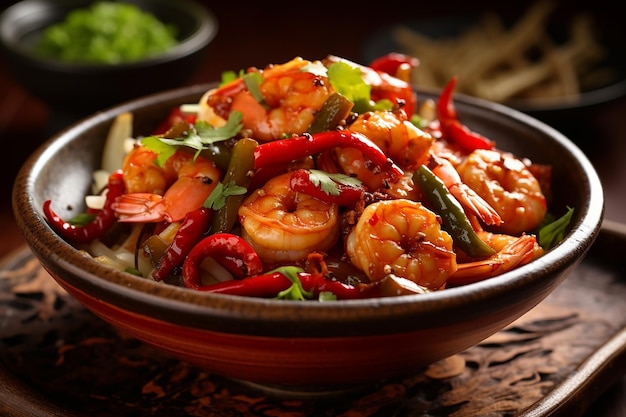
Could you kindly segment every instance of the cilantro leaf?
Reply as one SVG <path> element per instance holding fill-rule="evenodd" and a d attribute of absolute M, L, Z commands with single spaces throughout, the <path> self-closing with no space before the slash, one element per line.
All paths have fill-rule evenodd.
<path fill-rule="evenodd" d="M 371 99 L 371 94 L 372 86 L 366 83 L 363 77 L 362 70 L 343 61 L 339 61 L 331 64 L 328 68 L 328 78 L 331 85 L 341 94 L 354 103 L 354 112 L 361 113 L 374 110 L 392 110 L 393 104 L 389 99 L 382 99 L 376 102 Z"/>
<path fill-rule="evenodd" d="M 313 185 L 319 188 L 328 195 L 336 196 L 340 194 L 340 190 L 337 184 L 340 184 L 351 187 L 359 187 L 362 183 L 358 178 L 349 176 L 349 175 L 339 173 L 333 174 L 320 170 L 310 169 L 309 172 L 309 179 Z"/>
<path fill-rule="evenodd" d="M 196 121 L 194 125 L 184 136 L 175 138 L 165 138 L 157 136 L 150 136 L 142 139 L 142 144 L 157 153 L 157 164 L 162 167 L 166 160 L 176 152 L 175 146 L 185 146 L 196 150 L 194 158 L 198 156 L 201 151 L 214 143 L 232 138 L 240 131 L 243 126 L 241 122 L 243 116 L 241 112 L 233 111 L 230 114 L 226 124 L 220 127 L 215 127 L 204 121 L 200 120 Z"/>
<path fill-rule="evenodd" d="M 337 90 L 337 92 L 343 95 L 349 100 L 355 103 L 355 111 L 359 111 L 358 109 L 371 107 L 370 101 L 371 95 L 371 86 L 365 83 L 360 69 L 352 66 L 347 63 L 339 61 L 331 64 L 328 68 L 328 76 L 330 84 Z"/>
<path fill-rule="evenodd" d="M 564 237 L 571 220 L 575 208 L 568 207 L 567 211 L 563 216 L 541 227 L 538 233 L 538 240 L 540 245 L 545 249 L 550 249 L 558 244 Z"/>
<path fill-rule="evenodd" d="M 226 205 L 226 200 L 228 196 L 242 195 L 246 193 L 247 189 L 244 187 L 237 185 L 232 181 L 225 185 L 220 182 L 216 186 L 204 203 L 203 206 L 214 210 L 218 210 L 222 208 Z"/>
<path fill-rule="evenodd" d="M 157 154 L 156 164 L 161 167 L 164 165 L 168 158 L 172 156 L 176 151 L 175 147 L 168 144 L 162 141 L 163 140 L 156 136 L 150 136 L 144 137 L 141 141 L 142 145 L 151 150 Z"/>
<path fill-rule="evenodd" d="M 243 116 L 241 112 L 235 111 L 230 113 L 229 117 L 226 124 L 220 127 L 214 127 L 207 122 L 200 120 L 196 121 L 193 128 L 189 130 L 185 136 L 173 139 L 163 138 L 159 138 L 162 142 L 176 146 L 188 146 L 197 149 L 202 149 L 204 145 L 208 145 L 234 137 L 242 127 L 241 121 Z"/>
<path fill-rule="evenodd" d="M 298 277 L 298 273 L 303 271 L 303 269 L 295 266 L 282 266 L 284 267 L 279 267 L 269 272 L 279 272 L 289 279 L 293 284 L 287 289 L 282 291 L 277 295 L 276 299 L 295 300 L 304 300 L 313 298 L 313 291 L 308 292 L 304 290 L 301 282 Z"/>

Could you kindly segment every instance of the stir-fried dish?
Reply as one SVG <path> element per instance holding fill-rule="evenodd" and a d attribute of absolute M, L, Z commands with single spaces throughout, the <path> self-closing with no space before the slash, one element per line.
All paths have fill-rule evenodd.
<path fill-rule="evenodd" d="M 86 197 L 87 212 L 65 221 L 53 211 L 51 201 L 44 202 L 44 212 L 50 225 L 69 242 L 112 267 L 156 281 L 213 293 L 300 300 L 333 300 L 417 294 L 463 285 L 499 275 L 537 258 L 562 238 L 573 209 L 557 220 L 548 213 L 551 168 L 499 149 L 493 140 L 469 129 L 458 117 L 452 98 L 456 80 L 452 78 L 437 100 L 420 101 L 408 81 L 417 59 L 392 53 L 366 67 L 333 55 L 313 62 L 299 57 L 285 63 L 224 73 L 221 85 L 207 91 L 199 101 L 176 107 L 162 125 L 142 137 L 132 133 L 132 114 L 120 114 L 113 125 L 103 152 L 102 169 L 94 174 L 94 194 Z"/>

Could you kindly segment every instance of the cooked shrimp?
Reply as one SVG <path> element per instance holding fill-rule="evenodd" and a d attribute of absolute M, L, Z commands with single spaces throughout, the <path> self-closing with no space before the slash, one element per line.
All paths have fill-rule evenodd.
<path fill-rule="evenodd" d="M 389 274 L 408 279 L 431 290 L 440 289 L 449 277 L 457 271 L 456 255 L 453 250 L 453 242 L 451 236 L 441 228 L 437 215 L 418 202 L 405 199 L 378 201 L 366 207 L 346 240 L 346 251 L 352 263 L 366 274 L 371 281 L 379 281 Z"/>
<path fill-rule="evenodd" d="M 499 252 L 509 245 L 515 242 L 519 237 L 506 234 L 489 232 L 482 230 L 477 232 L 480 239 L 486 243 L 491 247 L 497 252 Z M 539 257 L 544 254 L 544 249 L 535 241 L 532 258 L 535 259 Z"/>
<path fill-rule="evenodd" d="M 502 274 L 527 263 L 541 255 L 542 251 L 540 247 L 538 247 L 535 236 L 523 234 L 519 237 L 503 238 L 498 235 L 496 245 L 508 242 L 497 253 L 484 260 L 458 264 L 458 270 L 449 278 L 448 283 L 454 285 L 458 285 L 467 284 Z"/>
<path fill-rule="evenodd" d="M 421 130 L 403 116 L 395 112 L 385 111 L 371 111 L 359 115 L 355 121 L 350 124 L 349 130 L 362 133 L 379 146 L 387 156 L 394 160 L 403 170 L 414 170 L 425 162 L 434 139 L 430 134 Z"/>
<path fill-rule="evenodd" d="M 149 149 L 140 146 L 133 149 L 125 158 L 122 169 L 127 193 L 118 198 L 113 207 L 121 222 L 154 222 L 164 220 L 170 222 L 181 221 L 187 213 L 201 206 L 221 179 L 221 172 L 212 162 L 205 158 L 199 156 L 194 160 L 193 154 L 180 150 L 176 151 L 166 162 L 162 168 L 155 163 L 157 154 Z"/>
<path fill-rule="evenodd" d="M 404 115 L 388 111 L 373 111 L 360 114 L 348 128 L 351 131 L 362 133 L 380 147 L 383 152 L 405 171 L 412 171 L 425 162 L 434 139 L 431 135 L 419 129 L 404 117 Z M 371 169 L 358 150 L 351 148 L 338 148 L 336 152 L 338 162 L 345 173 L 356 176 L 372 190 L 380 189 L 386 178 L 383 174 Z"/>
<path fill-rule="evenodd" d="M 491 205 L 466 184 L 462 181 L 458 172 L 449 160 L 437 156 L 433 154 L 431 156 L 431 164 L 433 173 L 442 180 L 450 192 L 459 202 L 463 207 L 466 212 L 475 215 L 487 225 L 494 225 L 499 226 L 502 222 L 499 214 Z"/>
<path fill-rule="evenodd" d="M 539 183 L 523 162 L 511 154 L 492 150 L 483 150 L 479 149 L 468 155 L 457 167 L 461 180 L 472 189 L 497 211 L 502 221 L 498 231 L 508 234 L 515 235 L 535 229 L 540 224 L 547 212 L 547 203 Z"/>
<path fill-rule="evenodd" d="M 334 90 L 325 76 L 303 68 L 313 62 L 297 57 L 286 63 L 270 66 L 262 70 L 252 68 L 248 73 L 256 71 L 262 78 L 258 88 L 264 102 L 259 101 L 245 85 L 244 80 L 240 78 L 221 88 L 214 90 L 203 98 L 199 118 L 220 126 L 227 117 L 227 112 L 240 111 L 243 115 L 242 123 L 245 128 L 250 130 L 255 139 L 267 141 L 293 134 L 302 134 L 308 129 L 316 114 Z"/>
<path fill-rule="evenodd" d="M 285 173 L 269 180 L 262 188 L 258 189 L 245 199 L 238 212 L 242 231 L 241 236 L 249 242 L 265 262 L 296 261 L 306 258 L 309 253 L 316 251 L 325 251 L 335 244 L 339 236 L 339 214 L 337 205 L 323 202 L 306 194 L 293 191 L 290 186 L 291 173 Z"/>
<path fill-rule="evenodd" d="M 407 172 L 395 182 L 390 182 L 385 188 L 385 193 L 390 197 L 396 199 L 407 199 L 415 201 L 419 201 L 424 197 L 419 187 L 416 186 L 413 179 L 413 172 Z"/>

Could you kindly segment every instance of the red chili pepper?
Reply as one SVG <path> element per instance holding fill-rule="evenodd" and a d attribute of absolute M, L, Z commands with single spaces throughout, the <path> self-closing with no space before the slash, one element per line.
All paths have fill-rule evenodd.
<path fill-rule="evenodd" d="M 298 275 L 303 287 L 307 291 L 313 291 L 317 297 L 320 292 L 331 292 L 339 299 L 361 299 L 366 298 L 379 297 L 379 285 L 351 285 L 327 278 L 322 275 L 304 273 Z"/>
<path fill-rule="evenodd" d="M 453 77 L 448 83 L 439 96 L 436 107 L 441 129 L 445 137 L 463 148 L 466 152 L 471 152 L 477 149 L 491 149 L 495 146 L 494 142 L 480 134 L 472 131 L 458 120 L 457 112 L 452 99 L 452 95 L 456 84 L 457 78 Z"/>
<path fill-rule="evenodd" d="M 404 67 L 414 68 L 419 65 L 419 60 L 416 58 L 408 55 L 395 52 L 393 52 L 382 56 L 372 61 L 369 67 L 377 71 L 383 72 L 396 77 L 399 75 L 399 70 Z"/>
<path fill-rule="evenodd" d="M 182 264 L 185 258 L 193 247 L 200 241 L 203 235 L 210 228 L 213 211 L 204 207 L 188 212 L 185 217 L 173 240 L 159 260 L 156 268 L 151 276 L 157 281 L 161 281 L 171 273 L 173 269 Z"/>
<path fill-rule="evenodd" d="M 292 284 L 288 277 L 279 272 L 268 273 L 270 274 L 257 275 L 239 280 L 234 280 L 226 281 L 211 285 L 209 285 L 199 288 L 203 291 L 220 294 L 235 295 L 251 297 L 267 298 L 274 297 L 279 293 L 289 288 Z"/>
<path fill-rule="evenodd" d="M 203 287 L 202 290 L 209 292 L 223 294 L 263 298 L 274 297 L 279 293 L 291 287 L 292 281 L 282 273 L 278 271 L 266 274 L 253 276 L 240 280 L 227 281 L 216 284 Z M 331 292 L 339 299 L 358 299 L 379 297 L 379 286 L 369 285 L 356 286 L 345 284 L 339 281 L 329 279 L 321 275 L 300 272 L 298 278 L 302 284 L 303 289 L 308 292 L 312 291 L 316 297 L 322 292 Z"/>
<path fill-rule="evenodd" d="M 88 243 L 102 236 L 116 221 L 115 214 L 112 205 L 116 198 L 124 193 L 125 189 L 121 169 L 111 174 L 108 181 L 106 199 L 103 208 L 98 211 L 93 221 L 83 226 L 74 225 L 63 220 L 60 216 L 55 213 L 51 207 L 51 200 L 45 201 L 43 205 L 43 211 L 50 226 L 59 234 L 68 241 L 75 243 Z"/>
<path fill-rule="evenodd" d="M 253 248 L 244 240 L 239 236 L 227 233 L 218 233 L 209 236 L 203 239 L 190 250 L 183 264 L 182 275 L 184 285 L 189 288 L 196 289 L 203 289 L 200 283 L 200 275 L 199 264 L 207 257 L 211 257 L 220 263 L 238 278 L 261 274 L 263 267 L 262 262 L 260 258 Z"/>
<path fill-rule="evenodd" d="M 255 161 L 255 169 L 261 169 L 277 165 L 286 166 L 289 162 L 319 153 L 337 147 L 347 147 L 359 149 L 367 159 L 388 173 L 392 180 L 402 176 L 403 172 L 392 160 L 388 158 L 377 145 L 364 135 L 359 132 L 341 131 L 326 131 L 313 134 L 305 134 L 301 136 L 287 139 L 277 140 L 259 145 L 254 151 Z"/>
<path fill-rule="evenodd" d="M 193 125 L 195 123 L 197 116 L 195 113 L 185 113 L 178 107 L 174 107 L 170 112 L 168 116 L 153 132 L 154 135 L 159 135 L 164 133 L 168 131 L 174 125 L 183 121 Z"/>
<path fill-rule="evenodd" d="M 323 190 L 320 186 L 313 183 L 310 177 L 310 171 L 305 169 L 297 169 L 292 172 L 290 180 L 290 185 L 293 190 L 304 193 L 324 202 L 337 204 L 341 206 L 352 206 L 359 201 L 366 189 L 364 186 L 343 184 L 332 180 L 337 190 L 337 194 L 331 194 Z"/>

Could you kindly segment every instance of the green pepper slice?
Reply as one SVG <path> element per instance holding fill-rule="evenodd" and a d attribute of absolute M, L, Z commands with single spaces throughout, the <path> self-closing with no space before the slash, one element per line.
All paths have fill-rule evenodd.
<path fill-rule="evenodd" d="M 307 132 L 312 134 L 335 129 L 339 125 L 341 121 L 346 119 L 349 115 L 354 105 L 355 104 L 340 93 L 333 93 L 324 103 L 307 130 Z"/>
<path fill-rule="evenodd" d="M 424 192 L 428 201 L 435 212 L 441 216 L 443 229 L 450 234 L 456 246 L 469 256 L 473 258 L 482 258 L 490 256 L 494 254 L 495 250 L 482 241 L 475 232 L 461 205 L 458 201 L 449 191 L 441 179 L 434 174 L 427 166 L 423 165 L 414 172 L 413 177 L 414 182 L 420 186 Z"/>
<path fill-rule="evenodd" d="M 250 173 L 254 168 L 254 151 L 258 145 L 257 141 L 251 138 L 241 138 L 233 147 L 229 165 L 224 177 L 223 184 L 247 188 L 250 184 L 252 178 Z M 227 195 L 224 205 L 216 211 L 212 221 L 211 233 L 226 233 L 231 231 L 237 219 L 237 212 L 246 194 Z"/>

